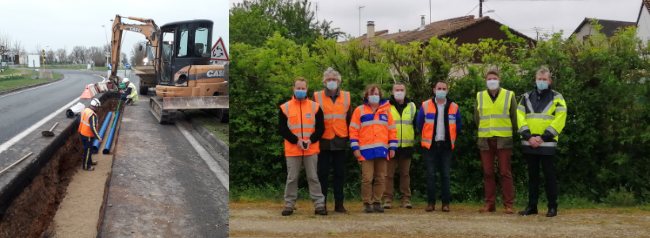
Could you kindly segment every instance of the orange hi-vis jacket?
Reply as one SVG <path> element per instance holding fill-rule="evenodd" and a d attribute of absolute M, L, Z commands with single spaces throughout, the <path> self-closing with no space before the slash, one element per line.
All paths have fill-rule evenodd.
<path fill-rule="evenodd" d="M 332 101 L 326 94 L 324 90 L 314 93 L 314 99 L 320 106 L 323 111 L 324 119 L 325 131 L 322 137 L 324 139 L 332 139 L 335 135 L 343 138 L 348 136 L 348 128 L 346 118 L 350 105 L 350 96 L 349 92 L 341 91 L 340 92 L 335 104 Z"/>
<path fill-rule="evenodd" d="M 357 159 L 361 161 L 379 158 L 385 158 L 389 159 L 388 154 L 388 149 L 393 150 L 397 150 L 398 144 L 397 132 L 394 120 L 390 112 L 390 103 L 385 100 L 381 100 L 378 108 L 375 114 L 366 100 L 365 103 L 354 110 L 349 128 L 351 147 L 353 151 L 359 149 L 362 155 Z"/>
<path fill-rule="evenodd" d="M 99 134 L 97 131 L 97 116 L 95 112 L 91 109 L 89 108 L 85 108 L 81 113 L 80 117 L 80 121 L 78 131 L 79 132 L 84 136 L 89 137 L 95 137 L 99 138 Z"/>
<path fill-rule="evenodd" d="M 434 138 L 434 128 L 436 128 L 437 114 L 437 108 L 436 104 L 432 98 L 422 103 L 422 107 L 421 111 L 425 113 L 424 118 L 424 123 L 421 136 L 422 136 L 421 143 L 422 147 L 430 149 L 432 143 Z M 449 106 L 448 113 L 449 129 L 448 127 L 449 138 L 451 141 L 451 149 L 454 149 L 455 145 L 455 141 L 457 136 L 457 126 L 456 119 L 460 119 L 460 115 L 458 112 L 458 105 L 452 101 Z M 438 112 L 444 115 L 444 110 L 443 112 Z"/>
<path fill-rule="evenodd" d="M 294 96 L 291 100 L 281 105 L 281 109 L 287 118 L 287 124 L 291 132 L 299 138 L 297 139 L 309 140 L 311 135 L 316 131 L 316 115 L 319 109 L 319 104 L 308 99 L 302 100 L 303 101 L 296 100 Z M 284 139 L 285 157 L 306 156 L 320 153 L 319 143 L 317 142 L 311 144 L 307 150 L 302 150 L 296 143 L 295 145 Z"/>

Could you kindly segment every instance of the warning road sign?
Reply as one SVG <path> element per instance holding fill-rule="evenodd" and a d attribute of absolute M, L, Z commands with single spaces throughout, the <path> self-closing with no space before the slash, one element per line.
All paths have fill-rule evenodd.
<path fill-rule="evenodd" d="M 213 47 L 211 53 L 211 60 L 222 61 L 229 61 L 229 58 L 224 45 L 222 38 L 220 37 Z"/>

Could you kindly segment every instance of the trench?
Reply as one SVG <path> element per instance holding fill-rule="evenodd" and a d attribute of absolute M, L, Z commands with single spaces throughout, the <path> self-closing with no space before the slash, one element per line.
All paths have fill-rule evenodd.
<path fill-rule="evenodd" d="M 60 148 L 53 153 L 49 160 L 40 170 L 38 174 L 31 182 L 10 204 L 0 222 L 0 238 L 9 237 L 27 237 L 25 238 L 47 237 L 51 236 L 46 231 L 52 222 L 55 215 L 66 193 L 67 188 L 76 172 L 81 168 L 83 155 L 83 147 L 79 133 L 76 130 L 78 124 L 75 117 L 70 129 L 74 130 Z M 119 98 L 108 98 L 102 101 L 102 106 L 97 111 L 99 127 L 103 122 L 108 111 L 115 111 L 118 105 Z M 122 113 L 123 109 L 120 105 L 120 110 Z"/>

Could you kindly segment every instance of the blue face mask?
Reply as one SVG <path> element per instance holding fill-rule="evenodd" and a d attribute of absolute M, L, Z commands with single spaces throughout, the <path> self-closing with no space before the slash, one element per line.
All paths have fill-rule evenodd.
<path fill-rule="evenodd" d="M 303 90 L 296 90 L 294 94 L 296 98 L 296 99 L 301 100 L 306 98 L 307 92 Z"/>
<path fill-rule="evenodd" d="M 369 96 L 368 97 L 368 101 L 371 103 L 379 103 L 380 99 L 379 95 L 371 95 Z"/>
<path fill-rule="evenodd" d="M 337 82 L 333 81 L 329 81 L 326 83 L 326 87 L 330 90 L 335 90 L 339 87 L 338 86 Z"/>
<path fill-rule="evenodd" d="M 445 99 L 447 94 L 447 92 L 445 91 L 440 90 L 436 91 L 436 97 L 439 99 Z"/>
<path fill-rule="evenodd" d="M 540 90 L 544 90 L 548 89 L 548 81 L 536 81 L 537 88 Z"/>

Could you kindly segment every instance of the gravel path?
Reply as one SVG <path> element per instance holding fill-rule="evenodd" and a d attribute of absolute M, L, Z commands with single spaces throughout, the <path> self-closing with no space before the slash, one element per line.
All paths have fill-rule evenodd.
<path fill-rule="evenodd" d="M 451 206 L 452 212 L 448 213 L 440 212 L 440 205 L 431 213 L 424 212 L 424 206 L 417 206 L 412 209 L 395 208 L 388 210 L 383 214 L 366 214 L 361 212 L 362 204 L 346 204 L 349 214 L 331 213 L 327 216 L 313 216 L 313 206 L 308 202 L 302 201 L 297 204 L 298 209 L 291 217 L 281 217 L 282 204 L 266 202 L 254 203 L 230 203 L 230 236 L 235 237 L 371 237 L 375 238 L 388 237 L 547 237 L 650 237 L 650 211 L 633 208 L 585 209 L 559 210 L 559 216 L 552 218 L 537 215 L 525 217 L 504 214 L 502 209 L 498 208 L 496 213 L 482 214 L 475 212 L 481 207 L 475 206 Z M 545 214 L 545 209 L 539 211 Z"/>

